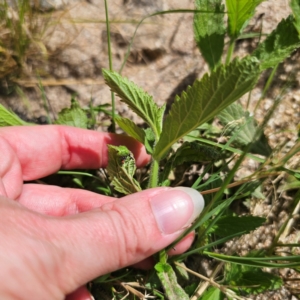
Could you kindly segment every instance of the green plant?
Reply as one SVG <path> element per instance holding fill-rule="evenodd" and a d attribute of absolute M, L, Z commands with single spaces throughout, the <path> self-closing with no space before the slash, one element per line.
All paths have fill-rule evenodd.
<path fill-rule="evenodd" d="M 210 69 L 210 73 L 205 75 L 186 90 L 176 97 L 168 115 L 164 118 L 165 106 L 159 107 L 151 96 L 133 83 L 115 71 L 103 69 L 103 75 L 112 92 L 117 94 L 146 124 L 145 128 L 140 128 L 129 119 L 116 115 L 113 108 L 113 118 L 117 125 L 125 132 L 145 145 L 146 150 L 152 157 L 151 165 L 138 180 L 135 176 L 136 169 L 133 155 L 123 146 L 117 147 L 109 146 L 109 164 L 106 171 L 108 176 L 97 177 L 92 172 L 59 172 L 73 175 L 73 182 L 79 186 L 110 195 L 129 194 L 148 188 L 167 185 L 174 186 L 180 183 L 189 184 L 187 180 L 182 181 L 186 170 L 193 164 L 204 167 L 200 174 L 193 176 L 192 187 L 205 195 L 206 209 L 181 238 L 191 231 L 196 229 L 197 237 L 192 249 L 180 256 L 168 258 L 166 253 L 175 245 L 177 241 L 158 254 L 155 269 L 147 273 L 124 270 L 114 273 L 112 279 L 109 275 L 100 277 L 94 281 L 93 286 L 107 287 L 111 282 L 115 283 L 120 279 L 127 282 L 135 281 L 140 276 L 147 279 L 143 286 L 138 286 L 153 294 L 158 299 L 224 299 L 225 295 L 231 299 L 245 299 L 244 295 L 255 294 L 280 288 L 284 283 L 278 275 L 265 272 L 264 268 L 292 268 L 299 271 L 299 256 L 292 251 L 300 244 L 280 244 L 279 240 L 289 231 L 292 226 L 289 222 L 299 209 L 299 183 L 294 199 L 294 210 L 290 213 L 290 217 L 281 227 L 271 245 L 267 248 L 250 252 L 243 256 L 238 255 L 235 247 L 227 248 L 223 253 L 219 253 L 226 243 L 236 243 L 248 233 L 262 226 L 266 222 L 265 218 L 244 215 L 240 216 L 232 209 L 232 205 L 237 201 L 251 202 L 252 197 L 261 197 L 262 179 L 283 173 L 289 174 L 294 186 L 299 180 L 299 170 L 290 166 L 289 161 L 299 150 L 299 141 L 278 162 L 274 157 L 274 150 L 268 144 L 263 132 L 264 127 L 279 103 L 282 95 L 274 100 L 274 104 L 262 124 L 258 125 L 254 118 L 237 101 L 244 95 L 252 90 L 265 70 L 272 68 L 276 70 L 278 65 L 300 47 L 299 30 L 299 1 L 292 1 L 294 16 L 290 16 L 279 23 L 276 29 L 257 45 L 256 49 L 246 57 L 232 59 L 236 40 L 243 38 L 245 26 L 262 0 L 226 0 L 226 8 L 221 0 L 197 0 L 194 15 L 194 25 L 195 39 L 200 50 Z M 56 122 L 89 129 L 91 125 L 87 116 L 98 108 L 83 109 L 73 98 L 71 107 L 61 112 Z M 220 262 L 215 266 L 210 279 L 184 266 L 183 262 L 193 255 L 204 256 Z M 250 158 L 260 164 L 254 173 L 240 181 L 234 181 L 235 174 L 245 158 Z M 0 106 L 1 125 L 19 125 L 23 123 Z M 195 282 L 189 283 L 187 272 L 202 279 L 199 287 Z M 133 287 L 121 286 L 138 298 L 144 295 Z M 276 255 L 281 246 L 289 247 L 288 256 Z M 229 38 L 229 45 L 224 59 L 224 52 L 226 32 Z M 225 144 L 219 144 L 215 139 L 224 135 L 227 139 Z M 264 92 L 265 94 L 274 75 L 272 72 Z M 112 291 L 114 299 L 123 298 Z M 228 12 L 228 25 L 225 21 L 225 11 Z M 218 127 L 211 121 L 219 119 Z M 160 12 L 156 14 L 164 14 L 169 12 Z M 217 275 L 220 279 L 216 283 Z"/>
<path fill-rule="evenodd" d="M 291 17 L 279 23 L 277 28 L 262 42 L 250 56 L 242 59 L 231 60 L 235 43 L 242 33 L 246 23 L 254 13 L 256 7 L 261 1 L 253 1 L 250 6 L 248 2 L 226 1 L 228 12 L 228 32 L 230 42 L 225 65 L 221 63 L 225 36 L 224 7 L 220 1 L 196 1 L 196 8 L 202 12 L 197 13 L 194 20 L 195 38 L 202 54 L 211 69 L 211 75 L 207 74 L 175 99 L 173 106 L 163 122 L 164 107 L 158 107 L 150 96 L 118 74 L 107 70 L 102 70 L 107 84 L 126 104 L 142 118 L 149 127 L 141 130 L 129 119 L 117 117 L 116 122 L 124 131 L 144 144 L 152 159 L 148 183 L 148 188 L 168 184 L 169 172 L 180 164 L 211 161 L 214 148 L 208 148 L 205 144 L 196 142 L 197 138 L 172 149 L 179 139 L 184 138 L 191 132 L 218 115 L 223 124 L 230 124 L 227 133 L 231 138 L 223 151 L 232 143 L 245 148 L 244 156 L 249 151 L 266 156 L 270 156 L 271 150 L 262 134 L 262 127 L 258 127 L 252 117 L 238 104 L 233 103 L 253 88 L 259 76 L 265 69 L 274 68 L 300 46 L 298 34 L 294 26 L 295 19 Z M 264 218 L 230 216 L 228 209 L 230 204 L 237 198 L 244 197 L 243 193 L 253 193 L 258 184 L 244 184 L 230 199 L 219 205 L 222 193 L 242 160 L 243 156 L 229 173 L 221 188 L 214 198 L 209 202 L 206 214 L 195 223 L 192 229 L 198 228 L 198 244 L 212 234 L 224 238 L 201 247 L 196 248 L 176 259 L 183 259 L 194 253 L 199 253 L 230 238 L 242 235 L 261 226 L 264 222 Z M 266 290 L 279 288 L 283 281 L 278 277 L 262 271 L 261 267 L 299 267 L 298 256 L 292 256 L 283 264 L 277 263 L 283 258 L 271 256 L 264 257 L 266 252 L 262 251 L 245 258 L 240 262 L 243 267 L 239 268 L 238 258 L 231 257 L 226 261 L 234 264 L 227 264 L 224 274 L 224 282 L 232 283 L 232 290 L 213 283 L 214 288 L 206 291 L 204 299 L 217 299 L 215 292 L 220 290 L 228 296 L 238 298 L 236 286 L 241 286 L 245 294 L 258 293 Z M 168 299 L 189 299 L 187 293 L 177 284 L 175 274 L 163 251 L 155 268 L 163 286 Z M 112 180 L 116 179 L 114 175 L 128 168 L 128 164 L 122 161 L 113 173 L 107 168 Z M 123 185 L 113 183 L 118 192 L 125 193 L 132 192 L 124 187 L 128 185 L 136 186 L 128 180 Z M 117 148 L 110 152 L 110 162 L 117 159 Z M 203 252 L 211 257 L 222 260 L 226 259 L 210 252 Z M 213 16 L 203 13 L 205 10 L 214 12 Z M 204 159 L 200 154 L 200 149 L 206 154 Z M 127 160 L 133 160 L 133 156 L 127 156 Z M 215 173 L 210 176 L 219 178 Z M 208 217 L 214 216 L 209 222 Z M 219 231 L 226 228 L 225 232 Z M 194 186 L 200 190 L 200 186 Z M 177 260 L 172 258 L 172 262 Z"/>
<path fill-rule="evenodd" d="M 27 78 L 33 76 L 32 71 L 37 71 L 44 64 L 48 57 L 48 53 L 43 39 L 45 35 L 46 30 L 49 26 L 49 16 L 46 14 L 42 14 L 33 7 L 33 3 L 29 0 L 23 0 L 9 1 L 5 0 L 0 2 L 0 28 L 2 33 L 0 40 L 0 80 L 6 79 L 9 83 L 26 76 Z"/>

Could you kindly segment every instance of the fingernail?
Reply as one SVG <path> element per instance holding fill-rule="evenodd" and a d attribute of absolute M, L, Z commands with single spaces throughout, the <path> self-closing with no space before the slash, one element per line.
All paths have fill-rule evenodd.
<path fill-rule="evenodd" d="M 161 231 L 165 234 L 171 234 L 183 229 L 192 223 L 202 211 L 204 207 L 204 200 L 202 196 L 199 192 L 194 189 L 186 187 L 177 187 L 155 195 L 154 197 L 150 199 L 150 204 L 158 226 Z"/>

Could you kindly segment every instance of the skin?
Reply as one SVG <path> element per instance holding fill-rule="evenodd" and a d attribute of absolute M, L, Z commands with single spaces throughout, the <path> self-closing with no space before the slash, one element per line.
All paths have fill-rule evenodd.
<path fill-rule="evenodd" d="M 48 125 L 50 126 L 12 127 L 0 128 L 0 261 L 0 278 L 6 278 L 0 282 L 0 299 L 66 299 L 86 300 L 91 298 L 84 285 L 89 281 L 96 277 L 130 265 L 146 268 L 153 265 L 152 255 L 168 245 L 178 237 L 181 232 L 164 235 L 158 228 L 149 205 L 149 198 L 170 188 L 155 188 L 117 199 L 78 189 L 62 188 L 55 186 L 27 183 L 25 181 L 33 181 L 56 172 L 61 169 L 93 169 L 106 167 L 108 161 L 107 144 L 125 145 L 134 153 L 138 167 L 148 163 L 150 158 L 141 144 L 128 137 L 112 134 L 84 130 L 70 127 Z M 193 238 L 193 233 L 181 241 L 170 254 L 180 254 L 191 245 Z"/>

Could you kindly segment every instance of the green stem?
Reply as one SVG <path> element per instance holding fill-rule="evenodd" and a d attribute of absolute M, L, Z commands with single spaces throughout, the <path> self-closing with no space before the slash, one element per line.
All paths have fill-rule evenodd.
<path fill-rule="evenodd" d="M 151 167 L 150 177 L 149 184 L 149 188 L 153 188 L 158 186 L 159 167 L 159 161 L 153 159 Z"/>
<path fill-rule="evenodd" d="M 96 180 L 101 182 L 101 179 L 100 178 L 89 173 L 77 171 L 61 171 L 63 170 L 59 171 L 58 170 L 57 174 L 62 175 L 75 175 L 73 176 L 77 175 L 90 177 L 96 179 Z"/>
<path fill-rule="evenodd" d="M 107 0 L 104 0 L 105 6 L 106 25 L 107 35 L 108 52 L 109 64 L 109 70 L 111 71 L 113 70 L 112 63 L 111 47 L 110 32 L 110 26 L 108 13 L 108 9 Z M 115 96 L 113 92 L 111 92 L 111 96 L 112 112 L 112 126 L 111 131 L 114 132 L 115 132 Z"/>
<path fill-rule="evenodd" d="M 254 111 L 256 111 L 259 106 L 261 102 L 265 97 L 265 96 L 269 89 L 271 84 L 272 83 L 278 67 L 279 65 L 278 63 L 273 69 L 266 83 L 261 96 L 258 101 L 255 107 Z"/>
<path fill-rule="evenodd" d="M 271 83 L 272 83 L 276 72 L 279 65 L 278 63 L 273 69 L 271 73 L 263 90 L 263 92 L 262 97 L 264 98 L 266 94 L 270 87 Z"/>
<path fill-rule="evenodd" d="M 234 51 L 235 44 L 235 40 L 234 39 L 230 39 L 230 42 L 227 54 L 226 60 L 226 64 L 227 66 L 230 62 Z"/>

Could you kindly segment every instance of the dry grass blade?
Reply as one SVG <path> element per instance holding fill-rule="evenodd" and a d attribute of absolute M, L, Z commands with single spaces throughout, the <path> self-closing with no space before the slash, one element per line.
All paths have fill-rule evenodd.
<path fill-rule="evenodd" d="M 243 297 L 236 295 L 237 294 L 233 291 L 219 284 L 212 279 L 202 275 L 188 268 L 177 262 L 174 263 L 174 264 L 192 274 L 207 282 L 208 284 L 213 286 L 219 289 L 229 297 L 232 299 L 241 300 L 250 300 L 250 298 Z M 197 294 L 197 299 L 199 299 L 198 296 Z"/>
<path fill-rule="evenodd" d="M 30 76 L 32 71 L 32 63 L 43 62 L 47 59 L 47 52 L 46 47 L 43 41 L 43 36 L 44 30 L 47 26 L 48 22 L 47 18 L 33 9 L 30 5 L 30 0 L 25 0 L 14 6 L 10 5 L 5 1 L 0 4 L 0 16 L 1 20 L 0 25 L 1 34 L 0 41 L 0 60 L 1 64 L 0 73 L 0 78 L 9 77 L 20 77 L 23 75 Z"/>
<path fill-rule="evenodd" d="M 79 80 L 73 79 L 56 79 L 52 78 L 54 79 L 40 79 L 42 80 L 34 79 L 27 80 L 21 79 L 14 79 L 13 82 L 25 87 L 34 87 L 38 85 L 39 83 L 43 85 L 44 86 L 55 86 L 72 85 L 76 85 L 80 84 L 87 85 L 102 85 L 104 84 L 104 80 L 87 79 L 77 79 Z"/>

